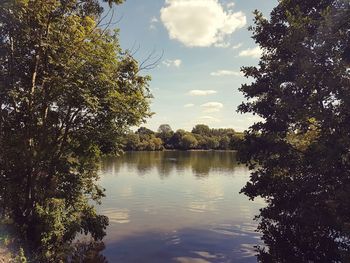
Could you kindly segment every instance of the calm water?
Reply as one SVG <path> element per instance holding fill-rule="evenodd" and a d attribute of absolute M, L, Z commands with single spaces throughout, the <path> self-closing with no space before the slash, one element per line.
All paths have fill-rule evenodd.
<path fill-rule="evenodd" d="M 259 234 L 255 232 L 256 224 L 252 219 L 263 205 L 261 200 L 251 201 L 239 192 L 248 179 L 249 173 L 245 166 L 236 164 L 234 152 L 175 152 L 131 152 L 119 157 L 104 159 L 101 170 L 101 184 L 106 190 L 106 197 L 99 212 L 108 216 L 110 220 L 110 225 L 107 230 L 107 235 L 104 241 L 107 248 L 102 252 L 110 262 L 194 262 L 198 263 L 211 262 L 256 262 L 255 254 L 253 246 L 260 242 Z"/>

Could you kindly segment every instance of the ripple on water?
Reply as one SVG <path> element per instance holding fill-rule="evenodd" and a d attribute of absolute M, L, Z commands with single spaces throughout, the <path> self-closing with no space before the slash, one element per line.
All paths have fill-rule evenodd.
<path fill-rule="evenodd" d="M 203 213 L 207 211 L 211 210 L 206 202 L 200 201 L 193 201 L 189 203 L 187 207 L 188 209 L 188 211 L 199 213 Z"/>
<path fill-rule="evenodd" d="M 172 259 L 176 262 L 183 263 L 211 263 L 211 262 L 201 258 L 185 257 L 177 257 Z"/>
<path fill-rule="evenodd" d="M 255 231 L 257 225 L 252 220 L 264 203 L 262 199 L 252 203 L 246 196 L 237 194 L 249 178 L 249 172 L 246 167 L 236 164 L 232 153 L 196 152 L 174 152 L 157 153 L 137 152 L 127 154 L 122 158 L 106 161 L 101 172 L 101 184 L 106 190 L 106 195 L 100 213 L 109 217 L 110 225 L 107 230 L 108 234 L 105 240 L 106 248 L 103 253 L 111 263 L 116 262 L 130 263 L 139 262 L 145 263 L 176 262 L 222 263 L 226 262 L 249 263 L 256 262 L 253 244 L 261 244 L 260 234 Z"/>
<path fill-rule="evenodd" d="M 101 213 L 109 218 L 109 222 L 112 223 L 125 224 L 130 222 L 130 211 L 127 209 L 103 209 Z"/>
<path fill-rule="evenodd" d="M 256 256 L 257 252 L 255 246 L 257 245 L 255 244 L 241 244 L 240 247 L 239 252 L 241 253 L 242 257 L 246 258 L 247 257 L 252 257 Z"/>
<path fill-rule="evenodd" d="M 170 234 L 169 233 L 165 239 L 165 243 L 168 245 L 177 245 L 181 243 L 181 239 L 176 230 L 172 231 Z"/>

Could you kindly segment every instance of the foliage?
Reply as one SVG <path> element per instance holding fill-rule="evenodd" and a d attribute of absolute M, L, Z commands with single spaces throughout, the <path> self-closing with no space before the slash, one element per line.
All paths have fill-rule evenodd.
<path fill-rule="evenodd" d="M 150 151 L 159 150 L 163 150 L 163 143 L 161 139 L 156 137 L 156 134 L 151 130 L 144 127 L 140 127 L 137 131 L 136 133 L 129 133 L 124 137 L 124 141 L 123 145 L 125 150 L 145 150 Z"/>
<path fill-rule="evenodd" d="M 222 151 L 218 152 L 208 151 L 166 151 L 164 152 L 156 151 L 150 152 L 140 152 L 136 153 L 132 152 L 127 152 L 119 156 L 120 163 L 124 163 L 136 170 L 142 175 L 155 170 L 162 171 L 158 174 L 161 178 L 170 176 L 175 170 L 181 170 L 181 171 L 190 169 L 196 177 L 208 177 L 213 170 L 232 171 L 238 164 L 236 158 L 236 152 L 228 152 Z M 111 157 L 112 158 L 105 158 L 103 164 L 103 170 L 109 169 L 113 167 L 118 170 L 121 167 L 115 167 L 115 158 Z"/>
<path fill-rule="evenodd" d="M 169 124 L 163 124 L 161 125 L 160 125 L 158 129 L 158 133 L 162 133 L 160 134 L 166 133 L 164 134 L 168 133 L 172 133 L 173 131 L 170 126 Z"/>
<path fill-rule="evenodd" d="M 163 124 L 158 128 L 158 132 L 156 133 L 149 129 L 141 126 L 136 132 L 130 132 L 125 135 L 122 143 L 123 145 L 123 149 L 127 151 L 157 150 L 170 149 L 178 149 L 182 150 L 199 149 L 212 150 L 216 149 L 221 150 L 238 150 L 243 137 L 243 133 L 236 132 L 232 129 L 211 129 L 206 125 L 200 124 L 195 126 L 192 130 L 192 132 L 188 132 L 184 130 L 180 129 L 175 132 L 174 133 L 169 124 Z"/>
<path fill-rule="evenodd" d="M 24 252 L 23 248 L 20 248 L 18 254 L 11 262 L 16 263 L 26 263 L 28 262 Z"/>
<path fill-rule="evenodd" d="M 69 258 L 69 262 L 72 263 L 108 263 L 106 257 L 101 254 L 101 251 L 103 251 L 105 247 L 104 243 L 102 242 L 77 242 L 79 243 L 75 244 L 74 250 L 72 254 Z"/>
<path fill-rule="evenodd" d="M 349 201 L 350 185 L 350 161 L 349 157 L 350 107 L 349 101 L 350 93 L 350 1 L 330 0 L 292 0 L 281 0 L 273 10 L 269 20 L 256 10 L 255 15 L 254 39 L 264 51 L 258 67 L 244 67 L 243 71 L 247 77 L 255 78 L 251 84 L 242 85 L 241 90 L 249 101 L 239 106 L 240 112 L 250 112 L 258 115 L 265 120 L 253 125 L 247 133 L 240 155 L 241 161 L 248 163 L 253 172 L 250 180 L 242 191 L 251 198 L 262 196 L 267 201 L 267 207 L 261 210 L 259 229 L 262 233 L 266 247 L 259 247 L 259 262 L 348 262 L 350 258 L 350 205 Z"/>
<path fill-rule="evenodd" d="M 210 130 L 209 126 L 203 124 L 199 124 L 197 125 L 192 129 L 192 133 L 202 135 L 202 136 L 207 135 L 209 134 Z"/>
<path fill-rule="evenodd" d="M 166 124 L 163 124 L 159 126 L 158 130 L 157 137 L 161 139 L 162 143 L 164 144 L 164 148 L 168 148 L 169 149 L 173 148 L 173 146 L 171 143 L 171 139 L 174 134 L 174 133 L 170 125 Z"/>
<path fill-rule="evenodd" d="M 196 147 L 198 143 L 197 139 L 192 135 L 192 134 L 188 133 L 183 136 L 182 136 L 180 144 L 181 148 L 185 150 L 192 149 L 196 148 Z"/>
<path fill-rule="evenodd" d="M 106 217 L 97 214 L 90 200 L 98 202 L 103 195 L 103 190 L 96 183 L 99 157 L 106 153 L 114 153 L 120 150 L 120 137 L 131 126 L 139 125 L 149 114 L 149 101 L 150 95 L 147 88 L 149 77 L 139 75 L 138 63 L 128 54 L 122 51 L 118 42 L 118 34 L 98 27 L 103 9 L 98 1 L 90 0 L 19 0 L 15 1 L 5 0 L 0 5 L 0 201 L 1 213 L 8 217 L 12 218 L 23 235 L 23 242 L 31 249 L 37 252 L 36 262 L 58 262 L 67 245 L 74 239 L 77 233 L 89 233 L 95 239 L 102 239 L 108 221 Z M 116 0 L 108 4 L 123 2 Z"/>

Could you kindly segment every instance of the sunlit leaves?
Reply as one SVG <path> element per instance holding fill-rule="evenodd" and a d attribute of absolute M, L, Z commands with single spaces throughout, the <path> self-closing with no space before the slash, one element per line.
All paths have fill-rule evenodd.
<path fill-rule="evenodd" d="M 140 75 L 138 62 L 120 49 L 117 32 L 98 27 L 103 9 L 98 1 L 90 0 L 79 1 L 73 0 L 27 1 L 8 1 L 0 6 L 0 149 L 0 201 L 2 214 L 12 218 L 25 238 L 23 242 L 36 253 L 36 261 L 56 262 L 64 256 L 65 249 L 79 232 L 88 233 L 95 239 L 102 239 L 108 221 L 106 217 L 97 215 L 94 208 L 88 201 L 93 200 L 99 203 L 104 191 L 96 184 L 99 159 L 103 154 L 114 154 L 121 150 L 120 145 L 121 136 L 127 132 L 130 126 L 140 125 L 150 114 L 149 107 L 150 94 L 148 88 L 149 77 Z M 109 4 L 118 4 L 123 1 L 109 1 Z"/>

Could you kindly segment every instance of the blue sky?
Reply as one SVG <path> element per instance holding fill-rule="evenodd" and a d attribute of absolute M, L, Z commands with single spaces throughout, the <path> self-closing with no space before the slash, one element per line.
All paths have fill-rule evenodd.
<path fill-rule="evenodd" d="M 203 123 L 215 128 L 228 127 L 241 131 L 249 127 L 258 118 L 254 116 L 238 114 L 235 109 L 245 99 L 237 89 L 248 80 L 241 76 L 239 72 L 240 67 L 244 65 L 257 65 L 260 51 L 251 38 L 251 33 L 247 29 L 253 22 L 252 10 L 258 9 L 263 12 L 264 16 L 268 17 L 273 7 L 277 5 L 277 0 L 170 0 L 128 0 L 123 4 L 114 8 L 114 21 L 118 21 L 115 26 L 120 29 L 120 39 L 122 48 L 136 51 L 134 57 L 141 62 L 149 55 L 153 53 L 154 60 L 163 53 L 158 66 L 151 70 L 143 71 L 142 74 L 149 74 L 152 78 L 150 88 L 154 97 L 150 108 L 155 114 L 144 126 L 156 130 L 160 124 L 168 123 L 175 130 L 181 128 L 189 130 L 196 124 Z"/>

